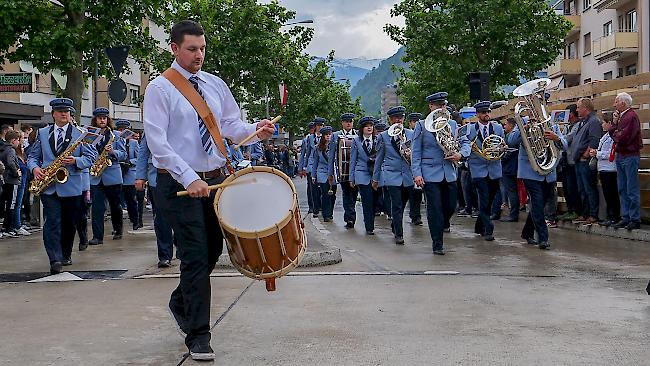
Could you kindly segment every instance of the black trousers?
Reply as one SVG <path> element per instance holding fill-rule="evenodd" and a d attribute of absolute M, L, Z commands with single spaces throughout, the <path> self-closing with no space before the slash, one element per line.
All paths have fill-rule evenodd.
<path fill-rule="evenodd" d="M 555 182 L 539 181 L 528 179 L 523 179 L 524 185 L 530 199 L 530 211 L 527 217 L 526 222 L 522 231 L 522 238 L 533 238 L 536 232 L 538 236 L 538 243 L 548 242 L 548 228 L 545 221 L 544 208 L 548 199 L 553 193 Z"/>
<path fill-rule="evenodd" d="M 618 193 L 617 175 L 617 171 L 606 172 L 608 171 L 600 171 L 599 173 L 602 189 L 606 204 L 607 219 L 616 222 L 620 221 L 620 201 Z"/>
<path fill-rule="evenodd" d="M 5 232 L 12 231 L 14 228 L 13 217 L 14 219 L 14 211 L 16 207 L 17 202 L 16 201 L 17 195 L 18 185 L 10 184 L 4 184 L 2 191 L 2 202 L 4 209 L 4 214 L 3 229 Z"/>
<path fill-rule="evenodd" d="M 336 185 L 332 186 L 327 182 L 325 183 L 320 183 L 314 184 L 314 187 L 318 187 L 318 191 L 321 193 L 320 202 L 320 207 L 322 210 L 322 214 L 323 218 L 333 219 L 333 210 L 335 203 L 336 198 L 337 186 Z M 331 188 L 332 194 L 329 194 Z"/>
<path fill-rule="evenodd" d="M 573 212 L 578 214 L 582 214 L 582 205 L 580 193 L 578 191 L 578 186 L 575 165 L 570 165 L 566 164 L 562 166 L 562 179 L 564 196 L 566 201 L 567 207 L 568 212 Z"/>
<path fill-rule="evenodd" d="M 396 238 L 403 237 L 403 216 L 404 210 L 408 202 L 412 188 L 414 187 L 394 186 L 386 186 L 390 196 L 392 220 L 391 223 L 392 232 Z"/>
<path fill-rule="evenodd" d="M 144 205 L 145 191 L 136 191 L 137 209 L 138 224 L 141 226 L 143 225 L 143 213 Z M 153 208 L 153 203 L 152 206 Z"/>
<path fill-rule="evenodd" d="M 45 194 L 39 195 L 43 206 L 44 221 L 43 228 L 43 238 L 44 244 L 50 263 L 61 262 L 66 259 L 70 259 L 74 242 L 75 230 L 75 219 L 80 208 L 81 196 L 65 197 L 60 197 L 56 193 L 49 195 Z"/>
<path fill-rule="evenodd" d="M 384 211 L 386 214 L 392 217 L 392 210 L 391 197 L 387 186 L 382 186 L 384 187 L 379 187 L 378 189 L 382 190 L 382 194 Z"/>
<path fill-rule="evenodd" d="M 349 222 L 355 223 L 356 219 L 356 212 L 355 208 L 358 195 L 358 189 L 350 186 L 350 182 L 341 182 L 340 187 L 341 185 L 343 203 L 344 213 L 344 220 L 346 223 Z"/>
<path fill-rule="evenodd" d="M 79 241 L 80 245 L 88 243 L 87 226 L 88 213 L 89 205 L 85 202 L 86 191 L 84 191 L 80 197 L 79 195 L 79 209 L 77 213 L 75 221 L 75 225 L 76 231 L 79 237 Z"/>
<path fill-rule="evenodd" d="M 376 191 L 373 190 L 371 185 L 370 184 L 366 185 L 357 185 L 360 194 L 362 205 L 363 216 L 365 228 L 366 232 L 374 231 L 374 217 L 375 211 L 374 207 Z"/>
<path fill-rule="evenodd" d="M 494 226 L 490 219 L 492 209 L 492 205 L 496 195 L 500 188 L 500 179 L 491 179 L 487 177 L 484 178 L 473 178 L 472 180 L 478 194 L 479 214 L 475 224 L 475 233 L 487 236 L 493 234 Z"/>
<path fill-rule="evenodd" d="M 310 196 L 312 200 L 312 212 L 316 214 L 320 213 L 321 209 L 321 191 L 319 186 L 317 183 L 313 183 L 312 176 L 311 174 L 307 174 L 308 186 L 308 191 L 312 191 Z"/>
<path fill-rule="evenodd" d="M 180 261 L 180 282 L 177 288 L 172 292 L 169 304 L 170 308 L 184 324 L 187 330 L 187 336 L 184 343 L 190 348 L 195 342 L 206 343 L 210 341 L 210 314 L 211 294 L 210 275 L 223 249 L 223 235 L 213 206 L 214 192 L 208 198 L 200 199 L 189 197 L 172 197 L 177 191 L 185 190 L 183 186 L 174 180 L 170 174 L 158 174 L 156 193 L 156 203 L 167 222 L 171 225 L 177 240 L 177 257 Z M 224 180 L 220 179 L 208 180 L 208 184 L 217 184 Z"/>
<path fill-rule="evenodd" d="M 412 188 L 409 200 L 409 217 L 413 220 L 421 220 L 421 208 L 423 196 L 423 189 Z"/>
<path fill-rule="evenodd" d="M 138 204 L 136 196 L 136 190 L 134 185 L 123 185 L 122 188 L 123 195 L 127 210 L 129 219 L 133 225 L 139 225 L 138 210 Z"/>
<path fill-rule="evenodd" d="M 122 209 L 120 205 L 120 195 L 122 190 L 121 185 L 116 185 L 104 186 L 101 182 L 97 185 L 91 185 L 92 209 L 92 222 L 93 238 L 103 241 L 104 233 L 104 216 L 106 208 L 105 205 L 105 199 L 108 200 L 110 208 L 112 225 L 115 232 L 122 235 L 123 223 L 123 216 Z"/>
<path fill-rule="evenodd" d="M 443 229 L 448 227 L 450 219 L 456 210 L 457 198 L 457 186 L 456 182 L 448 182 L 444 180 L 440 182 L 426 182 L 423 190 L 426 196 L 427 202 L 427 217 L 428 225 L 432 242 L 432 250 L 443 250 Z"/>
<path fill-rule="evenodd" d="M 313 198 L 313 184 L 310 173 L 307 173 L 307 196 L 308 202 L 309 212 L 313 212 L 314 207 Z"/>

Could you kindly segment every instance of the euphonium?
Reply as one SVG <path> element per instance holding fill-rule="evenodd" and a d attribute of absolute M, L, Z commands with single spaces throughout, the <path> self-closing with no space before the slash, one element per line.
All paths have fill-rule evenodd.
<path fill-rule="evenodd" d="M 440 108 L 433 111 L 425 118 L 424 127 L 426 130 L 435 134 L 436 141 L 446 156 L 449 156 L 460 152 L 460 146 L 456 138 L 456 133 L 452 129 L 450 123 L 451 115 L 446 108 Z"/>
<path fill-rule="evenodd" d="M 547 140 L 544 136 L 544 131 L 552 129 L 552 124 L 544 106 L 545 100 L 544 92 L 546 88 L 550 83 L 550 79 L 543 78 L 530 81 L 521 85 L 513 91 L 513 95 L 521 99 L 515 106 L 514 117 L 520 132 L 522 141 L 530 163 L 533 170 L 541 175 L 547 175 L 552 172 L 559 161 L 560 155 L 560 151 L 553 141 Z M 528 117 L 528 122 L 524 124 L 524 117 Z"/>
<path fill-rule="evenodd" d="M 399 136 L 399 150 L 400 154 L 405 161 L 410 165 L 411 163 L 411 145 L 410 147 L 411 142 L 407 140 L 405 133 L 403 124 L 399 123 L 391 125 L 387 132 L 388 136 L 392 137 Z"/>
<path fill-rule="evenodd" d="M 91 176 L 95 177 L 99 176 L 104 172 L 106 168 L 112 166 L 112 162 L 108 155 L 108 151 L 104 148 L 112 144 L 114 140 L 114 136 L 113 132 L 109 128 L 110 137 L 109 141 L 104 147 L 103 152 L 102 150 L 97 159 L 90 168 L 89 171 Z"/>
<path fill-rule="evenodd" d="M 500 160 L 508 152 L 517 151 L 517 149 L 508 147 L 506 143 L 504 138 L 498 135 L 494 134 L 490 134 L 487 138 L 483 139 L 482 145 L 481 149 L 476 142 L 478 135 L 472 142 L 472 151 L 487 160 Z"/>
<path fill-rule="evenodd" d="M 62 161 L 71 156 L 78 146 L 83 143 L 83 136 L 73 143 L 64 151 L 46 168 L 42 170 L 42 175 L 40 179 L 34 179 L 29 186 L 29 192 L 35 195 L 39 195 L 55 181 L 60 184 L 63 184 L 67 182 L 69 174 Z"/>

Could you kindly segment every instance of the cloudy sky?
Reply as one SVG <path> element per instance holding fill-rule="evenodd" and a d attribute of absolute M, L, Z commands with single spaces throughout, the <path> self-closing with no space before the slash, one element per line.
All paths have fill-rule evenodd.
<path fill-rule="evenodd" d="M 331 49 L 336 50 L 336 58 L 349 58 L 364 57 L 369 59 L 378 58 L 386 58 L 394 54 L 400 46 L 393 42 L 383 30 L 385 24 L 392 24 L 403 25 L 403 19 L 391 18 L 390 9 L 400 1 L 394 0 L 279 0 L 280 4 L 289 9 L 296 11 L 296 20 L 314 19 L 315 34 L 307 53 L 318 56 L 326 56 Z M 259 2 L 270 2 L 263 0 Z"/>

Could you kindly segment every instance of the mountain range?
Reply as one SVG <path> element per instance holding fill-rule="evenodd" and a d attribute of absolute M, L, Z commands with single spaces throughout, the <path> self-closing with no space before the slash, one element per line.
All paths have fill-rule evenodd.
<path fill-rule="evenodd" d="M 345 84 L 348 79 L 352 87 L 353 86 L 374 68 L 378 66 L 383 59 L 367 59 L 363 58 L 343 59 L 334 59 L 330 64 L 330 69 L 332 73 L 338 80 L 341 84 Z M 315 64 L 324 59 L 323 57 L 313 57 L 311 63 Z"/>

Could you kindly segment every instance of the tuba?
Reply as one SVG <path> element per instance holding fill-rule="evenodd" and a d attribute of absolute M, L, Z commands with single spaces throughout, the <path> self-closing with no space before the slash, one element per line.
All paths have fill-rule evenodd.
<path fill-rule="evenodd" d="M 388 136 L 392 137 L 399 136 L 399 152 L 403 159 L 410 165 L 411 163 L 411 142 L 407 140 L 405 133 L 404 125 L 400 123 L 395 124 L 391 125 L 387 132 Z"/>
<path fill-rule="evenodd" d="M 520 98 L 520 101 L 515 105 L 514 116 L 521 135 L 522 142 L 533 170 L 541 175 L 547 175 L 552 172 L 559 161 L 560 155 L 560 151 L 553 141 L 547 140 L 544 136 L 544 131 L 552 129 L 551 120 L 545 108 L 545 89 L 550 83 L 550 79 L 545 78 L 541 78 L 522 84 L 513 91 L 513 95 Z M 524 123 L 524 117 L 528 117 L 528 123 Z"/>
<path fill-rule="evenodd" d="M 435 138 L 438 144 L 443 151 L 446 157 L 460 152 L 460 146 L 457 140 L 455 131 L 453 131 L 449 122 L 451 118 L 450 112 L 445 108 L 440 108 L 431 112 L 425 119 L 424 124 L 424 128 L 428 131 L 435 134 Z"/>
<path fill-rule="evenodd" d="M 46 168 L 42 170 L 42 177 L 39 179 L 34 179 L 28 188 L 29 192 L 37 196 L 39 195 L 53 183 L 65 184 L 67 182 L 69 175 L 67 168 L 63 165 L 63 160 L 71 156 L 74 151 L 83 143 L 83 133 L 82 136 L 73 143 L 64 151 Z M 74 126 L 84 133 L 84 130 Z"/>
<path fill-rule="evenodd" d="M 89 169 L 90 176 L 94 177 L 98 177 L 104 172 L 106 168 L 112 166 L 112 162 L 108 155 L 108 151 L 104 148 L 107 146 L 112 145 L 114 139 L 114 135 L 112 130 L 108 129 L 110 134 L 110 138 L 108 142 L 104 147 L 97 159 Z"/>

